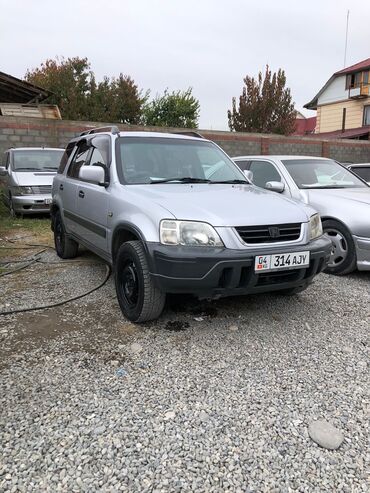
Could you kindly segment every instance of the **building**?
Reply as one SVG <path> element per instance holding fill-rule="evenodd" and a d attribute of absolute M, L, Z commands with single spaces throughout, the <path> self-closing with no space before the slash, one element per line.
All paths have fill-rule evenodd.
<path fill-rule="evenodd" d="M 356 64 L 343 69 L 333 74 L 326 83 L 311 101 L 303 107 L 310 109 L 317 110 L 317 118 L 316 122 L 315 133 L 323 136 L 341 138 L 369 139 L 370 131 L 370 57 Z"/>
<path fill-rule="evenodd" d="M 55 105 L 45 104 L 40 103 L 51 96 L 51 92 L 28 82 L 17 78 L 5 73 L 0 72 L 0 116 L 37 117 L 35 118 L 61 119 L 59 108 Z"/>
<path fill-rule="evenodd" d="M 309 135 L 314 133 L 316 125 L 316 116 L 310 117 L 305 117 L 302 113 L 297 110 L 296 113 L 296 125 L 295 130 L 292 135 L 301 136 Z"/>

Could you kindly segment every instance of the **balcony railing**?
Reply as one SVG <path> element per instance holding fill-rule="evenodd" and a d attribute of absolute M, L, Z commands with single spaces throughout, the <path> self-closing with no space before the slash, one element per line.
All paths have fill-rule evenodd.
<path fill-rule="evenodd" d="M 357 86 L 352 88 L 349 88 L 348 93 L 349 91 L 349 98 L 352 99 L 362 99 L 370 96 L 369 85 L 370 84 L 361 84 Z"/>

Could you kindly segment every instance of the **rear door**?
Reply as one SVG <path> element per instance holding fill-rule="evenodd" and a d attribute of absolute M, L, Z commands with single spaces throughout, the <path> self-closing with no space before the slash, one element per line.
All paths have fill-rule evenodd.
<path fill-rule="evenodd" d="M 76 220 L 78 224 L 78 235 L 87 243 L 100 250 L 107 251 L 107 230 L 109 194 L 104 186 L 91 183 L 78 179 L 76 194 L 76 208 L 78 216 Z M 108 169 L 110 162 L 110 137 L 106 135 L 93 137 L 89 144 L 91 150 L 88 159 L 82 166 L 102 166 Z"/>

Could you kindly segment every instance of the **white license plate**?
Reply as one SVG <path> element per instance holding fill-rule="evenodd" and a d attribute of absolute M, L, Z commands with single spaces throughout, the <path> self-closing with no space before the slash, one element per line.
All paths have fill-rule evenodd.
<path fill-rule="evenodd" d="M 255 257 L 255 272 L 261 272 L 275 270 L 286 269 L 299 268 L 303 268 L 308 266 L 310 261 L 310 251 L 304 251 L 302 252 L 296 252 L 279 254 L 267 255 L 260 255 Z"/>
<path fill-rule="evenodd" d="M 52 199 L 45 199 L 44 202 L 45 204 L 50 205 L 52 203 Z"/>

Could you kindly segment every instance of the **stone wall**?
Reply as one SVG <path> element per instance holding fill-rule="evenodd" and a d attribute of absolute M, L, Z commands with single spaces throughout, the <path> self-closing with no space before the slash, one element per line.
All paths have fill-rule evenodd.
<path fill-rule="evenodd" d="M 198 130 L 201 134 L 219 144 L 230 156 L 264 154 L 308 155 L 330 157 L 340 161 L 359 162 L 370 162 L 370 142 L 354 140 L 324 140 L 319 137 L 287 137 L 275 135 L 239 133 L 224 131 Z M 69 140 L 83 131 L 91 127 L 109 125 L 109 123 L 41 119 L 31 118 L 9 117 L 0 116 L 0 155 L 9 147 L 47 146 L 52 147 L 64 147 Z M 178 131 L 181 129 L 174 129 L 120 125 L 120 129 L 126 131 Z"/>

